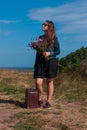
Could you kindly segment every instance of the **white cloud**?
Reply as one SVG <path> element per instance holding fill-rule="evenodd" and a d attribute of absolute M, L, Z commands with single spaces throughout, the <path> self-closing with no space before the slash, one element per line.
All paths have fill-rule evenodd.
<path fill-rule="evenodd" d="M 8 25 L 9 24 L 21 22 L 17 20 L 6 20 L 0 19 L 0 24 L 4 24 Z M 0 34 L 5 35 L 3 36 L 8 36 L 15 32 L 15 31 L 6 30 L 4 29 L 5 30 L 0 30 Z"/>
<path fill-rule="evenodd" d="M 5 20 L 1 19 L 0 22 L 1 23 L 6 24 L 17 23 L 19 21 L 13 20 Z"/>
<path fill-rule="evenodd" d="M 2 30 L 0 30 L 0 34 L 5 35 L 3 36 L 8 36 L 12 34 L 14 31 Z"/>
<path fill-rule="evenodd" d="M 53 7 L 37 8 L 30 10 L 29 9 L 28 16 L 29 18 L 33 20 L 37 20 L 42 21 L 43 19 L 43 21 L 47 19 L 53 20 L 57 25 L 58 23 L 58 27 L 60 24 L 60 29 L 58 29 L 59 34 L 60 33 L 67 34 L 69 33 L 74 34 L 72 33 L 76 34 L 75 33 L 79 35 L 80 33 L 80 37 L 82 34 L 83 38 L 85 33 L 87 33 L 87 1 L 85 0 L 80 0 L 78 1 L 74 1 L 76 2 L 69 3 L 59 6 Z M 87 37 L 85 37 L 86 38 L 85 41 L 87 41 Z"/>
<path fill-rule="evenodd" d="M 54 22 L 56 25 L 56 30 L 59 37 L 59 39 L 61 51 L 60 58 L 63 55 L 68 54 L 70 52 L 83 46 L 86 47 L 87 47 L 87 0 L 79 0 L 71 3 L 69 3 L 62 5 L 54 7 L 37 8 L 33 9 L 28 11 L 28 15 L 29 19 L 41 21 L 45 21 L 47 19 L 54 21 Z"/>

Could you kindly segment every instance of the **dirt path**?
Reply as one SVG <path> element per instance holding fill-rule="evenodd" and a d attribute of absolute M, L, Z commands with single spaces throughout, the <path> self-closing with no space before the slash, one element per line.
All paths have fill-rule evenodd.
<path fill-rule="evenodd" d="M 14 130 L 13 126 L 14 126 L 21 120 L 23 119 L 19 118 L 11 118 L 15 115 L 19 113 L 27 113 L 31 112 L 31 116 L 33 116 L 33 113 L 36 113 L 36 117 L 38 113 L 39 114 L 38 116 L 45 121 L 49 121 L 48 122 L 47 124 L 44 124 L 44 130 L 68 130 L 69 127 L 71 130 L 87 130 L 87 107 L 86 107 L 81 104 L 77 102 L 69 103 L 62 101 L 56 100 L 52 103 L 53 105 L 53 107 L 49 109 L 38 108 L 36 109 L 28 109 L 24 108 L 19 105 L 18 107 L 17 105 L 17 101 L 13 101 L 9 100 L 5 97 L 2 96 L 0 100 L 0 130 Z M 59 124 L 62 124 L 68 126 L 68 129 L 66 126 L 66 129 L 60 128 L 62 129 L 57 129 L 59 128 L 55 126 Z"/>
<path fill-rule="evenodd" d="M 7 94 L 9 95 L 4 94 L 4 90 L 3 92 L 0 92 L 0 130 L 28 130 L 29 129 L 24 128 L 25 129 L 16 129 L 18 128 L 13 126 L 17 126 L 21 124 L 25 124 L 29 126 L 39 126 L 37 127 L 42 129 L 40 130 L 87 130 L 87 99 L 85 106 L 83 103 L 79 102 L 74 102 L 70 103 L 66 102 L 61 96 L 59 99 L 53 99 L 52 103 L 52 107 L 49 109 L 38 108 L 34 109 L 28 109 L 24 108 L 24 102 L 19 101 L 22 100 L 20 97 L 21 92 L 19 95 L 20 96 L 16 98 L 15 95 L 13 95 Z M 13 71 L 0 71 L 0 80 L 3 81 L 2 83 L 1 81 L 1 87 L 6 86 L 6 85 L 7 83 L 9 86 L 10 83 L 21 88 L 21 86 L 29 87 L 30 86 L 34 86 L 34 83 L 32 77 L 32 73 L 30 72 L 23 72 L 15 71 L 11 70 Z M 6 84 L 5 83 L 3 86 L 4 81 Z M 46 97 L 45 94 L 44 97 Z M 20 99 L 20 100 L 18 99 L 19 97 Z M 33 130 L 37 130 L 35 129 L 34 129 Z M 32 130 L 30 129 L 29 130 Z"/>

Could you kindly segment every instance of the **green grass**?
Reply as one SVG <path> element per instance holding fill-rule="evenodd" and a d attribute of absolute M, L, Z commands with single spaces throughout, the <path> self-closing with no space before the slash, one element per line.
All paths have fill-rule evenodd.
<path fill-rule="evenodd" d="M 42 120 L 41 115 L 47 116 L 45 115 L 49 114 L 47 113 L 52 114 L 52 112 L 44 113 L 47 111 L 43 112 L 45 111 L 34 111 L 36 112 L 33 111 L 31 112 L 22 112 L 15 114 L 14 115 L 10 117 L 11 121 L 15 119 L 18 119 L 19 121 L 14 127 L 13 125 L 14 130 L 45 130 L 44 127 L 46 125 L 50 125 L 51 128 L 56 128 L 62 130 L 70 130 L 70 129 L 66 124 L 55 122 L 51 123 L 51 119 L 43 118 Z M 54 116 L 56 114 L 55 112 Z"/>
<path fill-rule="evenodd" d="M 57 77 L 55 81 L 55 86 L 54 97 L 57 98 L 62 97 L 63 99 L 69 101 L 67 102 L 80 101 L 85 101 L 87 98 L 87 83 L 80 78 L 81 79 L 77 78 L 79 79 L 72 78 L 72 76 L 68 78 L 65 78 L 65 75 L 67 74 L 63 75 L 62 79 L 61 79 Z"/>
<path fill-rule="evenodd" d="M 53 128 L 57 128 L 59 130 L 59 129 L 62 130 L 71 130 L 66 124 L 60 123 L 55 123 L 55 121 L 52 125 Z"/>
<path fill-rule="evenodd" d="M 16 119 L 17 120 L 18 118 L 19 121 L 14 127 L 15 130 L 23 130 L 21 129 L 26 130 L 42 130 L 42 128 L 47 122 L 47 120 L 45 120 L 41 119 L 41 115 L 44 114 L 40 112 L 42 111 L 34 111 L 36 112 L 33 111 L 31 112 L 22 112 L 15 114 L 14 115 L 10 117 L 11 121 L 14 121 Z"/>
<path fill-rule="evenodd" d="M 62 130 L 69 130 L 69 127 L 64 124 L 60 123 L 59 125 L 58 123 L 58 127 Z"/>
<path fill-rule="evenodd" d="M 15 95 L 23 94 L 25 92 L 25 88 L 24 87 L 20 87 L 20 88 L 16 86 L 11 84 L 12 80 L 11 78 L 3 78 L 0 82 L 0 92 L 4 92 L 7 96 L 8 95 L 12 94 L 11 95 L 17 94 Z"/>
<path fill-rule="evenodd" d="M 42 130 L 40 128 L 30 125 L 28 125 L 19 123 L 17 124 L 13 127 L 14 129 L 15 130 Z"/>
<path fill-rule="evenodd" d="M 61 97 L 65 100 L 70 101 L 68 102 L 79 101 L 85 101 L 87 98 L 87 89 L 86 85 L 87 86 L 86 82 L 81 79 L 81 78 L 76 75 L 77 76 L 75 80 L 75 74 L 73 75 L 74 74 L 66 76 L 68 74 L 60 74 L 62 75 L 58 75 L 58 76 L 54 81 L 55 88 L 54 91 L 54 96 L 55 98 L 59 98 Z M 16 81 L 19 82 L 16 80 L 18 80 L 16 76 L 16 78 L 14 81 L 14 74 L 13 77 L 5 77 L 0 80 L 0 92 L 2 92 L 6 94 L 7 95 L 13 95 L 17 97 L 21 96 L 20 97 L 22 98 L 24 96 L 25 92 L 25 87 L 23 85 L 19 86 L 17 86 Z M 18 79 L 20 79 L 19 83 L 21 81 L 25 82 L 26 81 L 28 84 L 29 80 L 31 85 L 32 87 L 34 83 L 33 80 L 30 80 L 27 78 L 26 77 L 30 74 L 26 73 L 25 72 L 25 81 L 24 79 L 24 72 L 23 74 L 18 74 L 18 76 L 20 75 L 21 78 Z M 46 93 L 47 89 L 46 84 L 44 79 L 44 81 L 43 88 Z M 32 78 L 32 74 L 30 78 L 30 79 Z M 17 73 L 15 74 L 17 75 Z"/>
<path fill-rule="evenodd" d="M 52 128 L 52 127 L 57 129 L 57 128 L 61 130 L 70 130 L 69 126 L 63 122 L 61 121 L 60 123 L 54 120 L 52 124 L 52 119 L 47 117 L 48 115 L 50 116 L 54 116 L 59 115 L 59 117 L 62 113 L 61 112 L 61 107 L 58 106 L 58 109 L 57 107 L 55 108 L 59 110 L 58 111 L 42 110 L 30 111 L 32 110 L 25 112 L 27 111 L 17 113 L 11 116 L 8 122 L 13 122 L 16 120 L 18 120 L 17 124 L 14 124 L 14 126 L 9 126 L 14 128 L 14 130 L 44 130 L 44 126 L 48 125 L 48 126 Z M 63 100 L 70 102 L 73 102 L 78 101 L 82 103 L 83 103 L 84 106 L 87 106 L 87 82 L 82 80 L 81 78 L 74 75 L 67 75 L 66 73 L 64 74 L 59 74 L 54 81 L 54 87 L 55 85 L 54 94 L 54 98 L 60 100 L 60 98 Z M 28 83 L 31 86 L 35 86 L 34 81 L 35 80 L 31 80 L 33 76 L 31 75 L 33 74 L 24 73 L 23 71 L 23 74 L 19 72 L 13 73 L 13 76 L 10 76 L 10 72 L 11 74 L 10 70 L 9 73 L 6 75 L 2 76 L 4 74 L 2 72 L 1 76 L 3 77 L 0 78 L 0 91 L 1 95 L 6 95 L 8 98 L 8 100 L 6 99 L 1 99 L 4 103 L 6 102 L 11 104 L 15 104 L 17 107 L 25 104 L 21 104 L 20 100 L 22 99 L 23 103 L 25 100 L 25 93 L 26 87 L 25 89 L 24 83 Z M 83 107 L 80 110 L 81 113 L 86 113 L 87 111 L 87 109 Z M 44 79 L 44 83 L 43 86 L 45 93 L 46 91 L 46 84 Z M 8 97 L 11 95 L 12 100 Z M 44 114 L 44 119 L 43 117 Z M 15 75 L 16 73 L 16 77 Z M 20 83 L 21 81 L 21 85 Z"/>

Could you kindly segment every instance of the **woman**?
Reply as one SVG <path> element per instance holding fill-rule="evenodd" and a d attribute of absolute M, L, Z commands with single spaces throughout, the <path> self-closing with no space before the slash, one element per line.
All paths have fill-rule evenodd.
<path fill-rule="evenodd" d="M 44 107 L 47 108 L 51 107 L 51 101 L 54 90 L 54 86 L 53 81 L 57 74 L 58 62 L 56 57 L 59 53 L 60 55 L 60 50 L 58 40 L 56 36 L 55 31 L 54 23 L 52 21 L 46 20 L 45 23 L 42 24 L 42 30 L 44 31 L 44 35 L 40 36 L 39 35 L 39 39 L 45 39 L 49 45 L 50 47 L 47 48 L 45 52 L 39 53 L 37 50 L 36 57 L 34 68 L 34 77 L 36 80 L 35 79 L 36 86 L 38 90 L 38 94 L 39 98 L 38 103 L 39 106 L 42 106 L 43 102 L 42 97 L 43 88 L 42 90 L 43 80 L 45 78 L 46 78 L 47 92 L 47 99 L 46 103 Z M 44 59 L 48 58 L 47 59 L 47 60 Z"/>

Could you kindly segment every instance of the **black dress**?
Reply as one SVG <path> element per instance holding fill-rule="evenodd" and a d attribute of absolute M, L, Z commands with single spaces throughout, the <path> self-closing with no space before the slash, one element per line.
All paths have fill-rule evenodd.
<path fill-rule="evenodd" d="M 42 54 L 41 54 L 37 52 L 36 51 L 36 56 L 34 68 L 34 78 L 55 78 L 57 74 L 58 66 L 58 61 L 56 57 L 59 53 L 60 55 L 60 50 L 59 43 L 57 37 L 55 37 L 55 40 L 53 44 L 51 45 L 53 45 L 52 49 L 49 49 L 46 51 L 51 53 L 51 55 L 48 60 L 45 60 Z M 38 38 L 43 38 L 44 36 L 45 35 L 41 36 Z"/>

